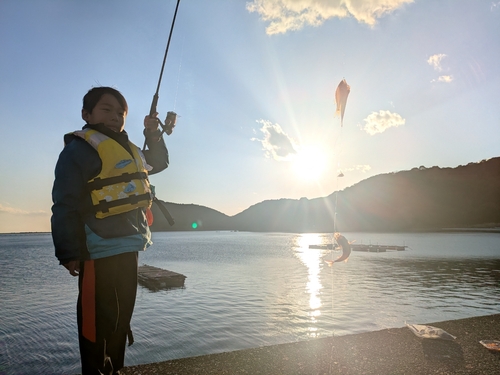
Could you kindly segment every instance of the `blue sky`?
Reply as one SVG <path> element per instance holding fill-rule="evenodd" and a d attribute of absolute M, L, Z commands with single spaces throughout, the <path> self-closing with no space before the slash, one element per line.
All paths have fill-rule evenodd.
<path fill-rule="evenodd" d="M 323 197 L 375 175 L 426 166 L 454 167 L 500 155 L 500 1 L 482 0 L 345 0 L 250 0 L 181 0 L 161 87 L 158 108 L 162 119 L 170 109 L 180 114 L 174 134 L 165 138 L 171 155 L 171 165 L 165 172 L 151 177 L 160 200 L 203 205 L 232 216 L 265 199 Z M 142 146 L 142 122 L 155 92 L 176 0 L 131 1 L 4 0 L 0 2 L 0 162 L 3 178 L 0 187 L 0 232 L 49 231 L 53 169 L 63 145 L 63 135 L 85 125 L 80 116 L 82 96 L 93 86 L 113 86 L 122 92 L 130 105 L 126 128 L 132 141 Z M 351 87 L 342 128 L 335 112 L 334 90 L 344 77 Z M 337 179 L 339 168 L 345 176 Z"/>

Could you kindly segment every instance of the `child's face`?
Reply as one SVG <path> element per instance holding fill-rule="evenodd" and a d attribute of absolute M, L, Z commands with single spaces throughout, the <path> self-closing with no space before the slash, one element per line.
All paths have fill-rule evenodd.
<path fill-rule="evenodd" d="M 124 129 L 126 116 L 126 113 L 114 96 L 110 94 L 104 94 L 93 109 L 91 114 L 86 109 L 82 109 L 82 119 L 91 124 L 103 123 L 108 128 L 116 132 L 120 132 Z"/>

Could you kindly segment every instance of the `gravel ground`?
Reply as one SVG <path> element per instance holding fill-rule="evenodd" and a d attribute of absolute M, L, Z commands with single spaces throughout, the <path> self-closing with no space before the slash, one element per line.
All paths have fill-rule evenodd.
<path fill-rule="evenodd" d="M 500 374 L 500 353 L 489 351 L 480 344 L 480 340 L 500 340 L 500 314 L 427 324 L 438 327 L 457 337 L 454 341 L 419 339 L 407 328 L 390 329 L 353 335 L 325 338 L 293 343 L 173 360 L 124 368 L 121 373 L 125 375 L 178 374 L 252 374 L 354 374 L 394 375 L 465 374 L 478 374 L 493 375 Z"/>

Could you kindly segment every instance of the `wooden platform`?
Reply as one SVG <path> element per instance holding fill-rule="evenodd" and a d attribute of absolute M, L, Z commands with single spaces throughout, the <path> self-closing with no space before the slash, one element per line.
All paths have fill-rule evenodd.
<path fill-rule="evenodd" d="M 326 245 L 309 245 L 309 248 L 312 249 L 332 250 L 334 249 L 333 244 L 328 244 Z M 340 250 L 340 247 L 337 249 Z"/>
<path fill-rule="evenodd" d="M 408 246 L 384 245 L 377 245 L 355 244 L 351 244 L 352 251 L 369 252 L 374 252 L 399 251 L 405 251 Z M 333 250 L 333 244 L 329 244 L 325 245 L 309 245 L 309 249 L 314 249 Z M 340 250 L 340 246 L 334 249 Z"/>
<path fill-rule="evenodd" d="M 145 287 L 153 291 L 157 291 L 163 289 L 180 288 L 184 287 L 184 282 L 187 276 L 174 272 L 170 271 L 147 265 L 143 265 L 138 267 L 138 281 L 140 285 Z"/>

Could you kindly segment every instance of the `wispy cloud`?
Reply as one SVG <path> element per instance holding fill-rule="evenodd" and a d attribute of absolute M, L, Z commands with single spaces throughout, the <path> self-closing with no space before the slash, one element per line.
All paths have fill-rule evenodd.
<path fill-rule="evenodd" d="M 265 29 L 268 35 L 284 33 L 288 31 L 299 30 L 306 25 L 319 26 L 326 20 L 333 17 L 342 18 L 350 16 L 354 17 L 357 21 L 372 26 L 376 24 L 377 19 L 400 8 L 405 4 L 414 2 L 411 0 L 310 0 L 253 0 L 246 3 L 246 9 L 250 12 L 257 12 L 264 21 L 269 21 L 269 26 Z"/>
<path fill-rule="evenodd" d="M 437 54 L 430 56 L 427 61 L 427 63 L 433 67 L 435 71 L 439 72 L 443 71 L 442 60 L 448 55 L 444 54 Z M 454 78 L 453 77 L 452 75 L 442 75 L 435 79 L 431 80 L 431 82 L 439 82 L 448 83 L 452 82 Z"/>
<path fill-rule="evenodd" d="M 0 213 L 5 213 L 17 215 L 25 215 L 34 216 L 47 215 L 47 212 L 42 210 L 38 211 L 27 211 L 12 207 L 8 206 L 3 206 L 5 205 L 0 204 Z"/>
<path fill-rule="evenodd" d="M 405 124 L 405 119 L 400 116 L 399 114 L 388 111 L 380 110 L 379 112 L 375 112 L 371 113 L 368 117 L 364 119 L 365 123 L 363 130 L 369 134 L 372 135 L 383 132 L 392 127 L 397 127 Z"/>
<path fill-rule="evenodd" d="M 355 166 L 344 169 L 344 171 L 362 171 L 360 172 L 365 173 L 370 170 L 371 170 L 371 167 L 372 166 L 364 164 L 366 165 L 355 165 Z"/>
<path fill-rule="evenodd" d="M 442 71 L 442 68 L 441 63 L 442 59 L 446 57 L 448 55 L 444 54 L 437 54 L 430 56 L 427 62 L 430 65 L 437 71 Z"/>
<path fill-rule="evenodd" d="M 440 82 L 449 83 L 453 81 L 453 76 L 449 75 L 442 75 L 444 76 L 439 76 L 437 80 L 433 80 L 432 82 L 436 82 L 434 81 Z"/>
<path fill-rule="evenodd" d="M 266 157 L 281 161 L 290 161 L 297 152 L 297 147 L 293 139 L 285 133 L 279 124 L 274 124 L 266 120 L 258 120 L 257 122 L 263 126 L 259 129 L 263 134 L 263 139 L 256 138 L 252 138 L 253 141 L 257 141 L 262 144 Z"/>
<path fill-rule="evenodd" d="M 492 2 L 491 5 L 490 10 L 493 11 L 497 9 L 500 9 L 500 1 L 498 2 Z"/>

